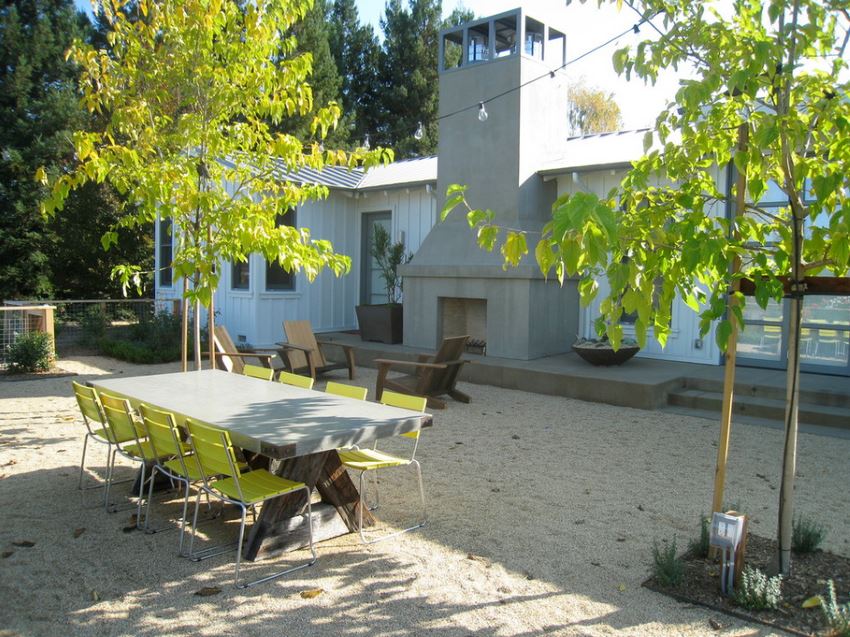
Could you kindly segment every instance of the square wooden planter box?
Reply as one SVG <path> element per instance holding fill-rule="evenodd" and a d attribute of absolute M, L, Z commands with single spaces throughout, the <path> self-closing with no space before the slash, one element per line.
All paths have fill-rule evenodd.
<path fill-rule="evenodd" d="M 399 304 L 385 304 L 383 305 L 365 305 L 355 306 L 361 340 L 380 342 L 391 344 L 403 342 L 403 306 Z"/>

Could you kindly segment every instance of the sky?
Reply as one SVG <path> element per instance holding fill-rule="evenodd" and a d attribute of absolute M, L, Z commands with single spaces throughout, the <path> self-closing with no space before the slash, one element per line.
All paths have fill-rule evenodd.
<path fill-rule="evenodd" d="M 612 3 L 599 8 L 596 2 L 571 2 L 568 7 L 565 0 L 443 0 L 444 17 L 460 5 L 472 10 L 477 17 L 485 17 L 522 6 L 532 15 L 567 33 L 567 60 L 572 59 L 616 35 L 630 29 L 638 19 L 636 14 L 625 6 L 619 13 Z M 612 94 L 621 111 L 624 129 L 628 130 L 650 126 L 678 88 L 678 79 L 672 72 L 661 76 L 655 86 L 646 86 L 640 79 L 628 82 L 613 71 L 611 57 L 616 49 L 629 44 L 636 44 L 646 33 L 646 26 L 639 36 L 631 33 L 568 68 L 568 75 L 573 82 L 583 80 L 586 86 L 599 89 Z M 385 0 L 356 0 L 361 21 L 371 23 L 379 34 Z M 90 12 L 90 0 L 74 0 L 77 6 Z"/>

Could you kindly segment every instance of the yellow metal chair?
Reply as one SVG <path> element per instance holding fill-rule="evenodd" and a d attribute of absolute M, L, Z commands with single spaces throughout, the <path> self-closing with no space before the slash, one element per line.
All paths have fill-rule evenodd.
<path fill-rule="evenodd" d="M 417 431 L 401 435 L 414 440 L 414 447 L 410 459 L 400 458 L 374 449 L 346 449 L 338 451 L 341 462 L 347 468 L 359 472 L 360 507 L 358 509 L 359 516 L 358 523 L 361 540 L 364 544 L 375 543 L 424 526 L 428 520 L 420 465 L 415 456 L 421 432 Z M 422 512 L 422 520 L 413 526 L 368 541 L 364 535 L 362 515 L 366 502 L 364 476 L 367 472 L 401 466 L 412 466 L 415 470 L 418 481 Z M 427 404 L 427 398 L 402 394 L 395 392 L 384 390 L 381 400 L 383 404 L 420 412 L 424 412 Z"/>
<path fill-rule="evenodd" d="M 274 371 L 273 369 L 251 364 L 245 364 L 243 368 L 243 375 L 251 377 L 271 381 L 274 375 Z"/>
<path fill-rule="evenodd" d="M 285 371 L 281 371 L 278 378 L 279 382 L 290 385 L 306 389 L 312 389 L 315 381 L 313 378 L 303 376 Z"/>
<path fill-rule="evenodd" d="M 109 494 L 116 454 L 120 454 L 127 459 L 140 464 L 139 490 L 137 495 L 136 510 L 136 527 L 142 530 L 141 508 L 146 480 L 147 464 L 155 462 L 157 458 L 157 454 L 151 442 L 145 438 L 144 426 L 137 418 L 129 401 L 100 391 L 99 396 L 105 415 L 111 442 L 114 446 L 108 468 L 108 474 L 106 494 L 107 508 L 108 512 L 115 512 L 124 508 L 109 504 Z"/>
<path fill-rule="evenodd" d="M 245 473 L 240 468 L 228 432 L 186 419 L 186 423 L 189 433 L 191 444 L 199 462 L 203 476 L 203 491 L 224 502 L 239 506 L 241 510 L 240 530 L 236 547 L 235 586 L 240 589 L 266 582 L 316 563 L 317 556 L 313 541 L 312 513 L 310 501 L 310 488 L 304 483 L 291 481 L 275 475 L 264 469 L 258 469 Z M 247 510 L 269 500 L 295 492 L 303 489 L 306 498 L 309 536 L 309 546 L 312 556 L 310 561 L 241 585 L 239 578 Z M 201 492 L 196 499 L 189 550 L 191 559 L 198 561 L 226 552 L 230 547 L 213 547 L 197 554 L 193 551 Z M 216 475 L 225 476 L 220 478 L 212 478 Z"/>
<path fill-rule="evenodd" d="M 182 513 L 178 527 L 180 531 L 178 553 L 182 556 L 191 484 L 203 481 L 203 474 L 196 457 L 190 453 L 190 446 L 181 441 L 181 435 L 173 414 L 157 410 L 142 403 L 139 407 L 147 437 L 153 447 L 155 462 L 151 472 L 150 483 L 145 509 L 144 530 L 149 533 L 160 531 L 165 529 L 151 529 L 149 523 L 150 510 L 153 502 L 153 489 L 157 472 L 182 485 L 184 493 Z"/>
<path fill-rule="evenodd" d="M 331 394 L 359 400 L 366 400 L 368 389 L 364 387 L 349 385 L 332 381 L 329 381 L 326 385 L 325 392 Z"/>
<path fill-rule="evenodd" d="M 85 436 L 80 466 L 78 489 L 84 491 L 106 487 L 108 483 L 108 470 L 112 448 L 107 422 L 96 391 L 92 388 L 72 381 L 73 388 L 87 431 Z M 107 445 L 107 476 L 102 483 L 85 487 L 83 485 L 85 470 L 85 462 L 88 439 Z M 109 502 L 105 496 L 105 506 Z"/>

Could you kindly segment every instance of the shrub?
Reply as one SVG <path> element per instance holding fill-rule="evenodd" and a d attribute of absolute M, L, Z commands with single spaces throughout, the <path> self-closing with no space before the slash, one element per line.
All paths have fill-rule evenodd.
<path fill-rule="evenodd" d="M 653 542 L 653 571 L 656 578 L 661 585 L 668 587 L 676 587 L 681 583 L 683 576 L 683 562 L 677 555 L 676 541 L 675 537 L 670 544 L 665 548 L 659 547 L 657 542 Z"/>
<path fill-rule="evenodd" d="M 740 581 L 735 583 L 734 599 L 736 603 L 745 608 L 753 610 L 772 609 L 778 608 L 781 597 L 781 575 L 768 578 L 760 569 L 747 566 L 743 571 Z"/>
<path fill-rule="evenodd" d="M 175 361 L 180 359 L 180 347 L 169 347 L 151 348 L 147 344 L 134 341 L 103 338 L 98 343 L 98 347 L 103 354 L 120 360 L 138 364 L 151 364 Z"/>
<path fill-rule="evenodd" d="M 820 524 L 813 520 L 800 514 L 793 522 L 792 539 L 792 550 L 797 553 L 811 553 L 819 548 L 826 534 L 825 528 Z"/>
<path fill-rule="evenodd" d="M 87 309 L 82 315 L 80 319 L 80 324 L 82 331 L 82 340 L 84 344 L 93 346 L 105 335 L 109 322 L 99 306 L 94 306 Z"/>
<path fill-rule="evenodd" d="M 829 580 L 826 594 L 822 599 L 821 607 L 824 615 L 824 619 L 831 629 L 833 635 L 841 637 L 850 637 L 850 603 L 839 605 L 837 600 L 834 582 Z"/>
<path fill-rule="evenodd" d="M 704 558 L 708 556 L 710 548 L 710 525 L 711 521 L 708 516 L 702 515 L 700 519 L 700 534 L 699 538 L 690 542 L 688 546 L 688 550 L 694 557 Z"/>
<path fill-rule="evenodd" d="M 14 373 L 29 373 L 49 370 L 53 355 L 53 343 L 50 335 L 42 332 L 29 332 L 19 337 L 8 348 L 6 357 L 8 362 L 9 370 Z"/>

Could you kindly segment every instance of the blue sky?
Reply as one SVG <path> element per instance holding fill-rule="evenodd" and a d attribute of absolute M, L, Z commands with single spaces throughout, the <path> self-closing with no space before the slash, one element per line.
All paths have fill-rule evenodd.
<path fill-rule="evenodd" d="M 533 15 L 562 30 L 567 34 L 567 58 L 572 59 L 630 27 L 636 20 L 636 16 L 625 8 L 619 13 L 612 4 L 598 8 L 595 2 L 565 4 L 565 0 L 443 0 L 443 12 L 446 16 L 459 4 L 472 10 L 477 16 L 484 17 L 522 6 Z M 589 56 L 569 69 L 569 76 L 574 82 L 584 78 L 586 84 L 613 94 L 621 109 L 625 129 L 640 128 L 651 124 L 668 99 L 672 98 L 678 86 L 678 78 L 671 73 L 661 76 L 655 86 L 647 86 L 638 81 L 627 82 L 613 72 L 610 57 L 617 48 L 637 42 L 639 37 L 630 33 L 621 40 Z M 361 21 L 370 23 L 379 31 L 379 21 L 385 7 L 385 0 L 357 0 Z M 90 12 L 90 0 L 74 0 L 78 7 Z"/>

